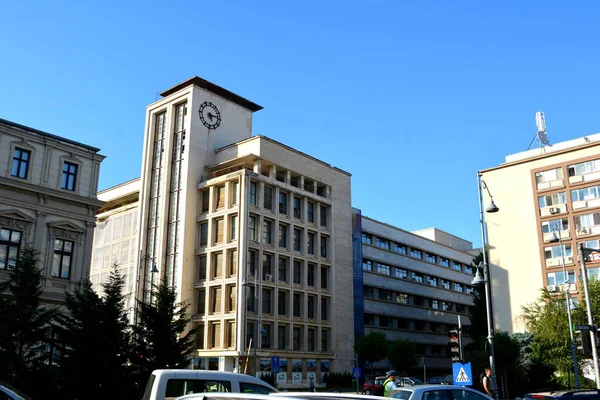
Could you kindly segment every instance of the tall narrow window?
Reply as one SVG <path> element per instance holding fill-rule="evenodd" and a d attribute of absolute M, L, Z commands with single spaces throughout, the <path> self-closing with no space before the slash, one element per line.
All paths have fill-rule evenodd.
<path fill-rule="evenodd" d="M 52 276 L 66 279 L 70 279 L 70 274 L 71 264 L 73 253 L 73 248 L 74 242 L 58 239 L 54 240 L 54 251 L 52 271 Z"/>
<path fill-rule="evenodd" d="M 251 276 L 256 276 L 256 260 L 257 252 L 254 250 L 249 250 L 248 252 L 247 267 L 247 273 Z"/>
<path fill-rule="evenodd" d="M 293 238 L 293 249 L 296 251 L 301 252 L 302 250 L 301 242 L 302 236 L 302 230 L 300 229 L 294 229 Z"/>
<path fill-rule="evenodd" d="M 237 253 L 237 249 L 232 249 L 228 251 L 228 276 L 232 276 L 236 275 L 237 271 L 237 266 L 238 260 Z"/>
<path fill-rule="evenodd" d="M 272 221 L 265 219 L 263 222 L 263 243 L 270 244 L 272 244 Z"/>
<path fill-rule="evenodd" d="M 271 281 L 272 279 L 272 259 L 273 259 L 272 255 L 267 253 L 263 253 L 263 263 L 262 267 L 263 277 L 264 280 Z"/>
<path fill-rule="evenodd" d="M 207 256 L 205 254 L 198 256 L 198 280 L 205 280 L 206 278 L 207 264 Z"/>
<path fill-rule="evenodd" d="M 302 339 L 302 335 L 300 334 L 302 333 L 301 328 L 297 327 L 293 327 L 293 350 L 301 350 Z"/>
<path fill-rule="evenodd" d="M 287 246 L 287 238 L 288 226 L 280 223 L 279 228 L 279 247 L 286 248 Z"/>
<path fill-rule="evenodd" d="M 287 267 L 288 261 L 288 259 L 284 257 L 279 257 L 278 268 L 278 280 L 283 282 L 287 282 L 287 273 L 288 265 Z"/>
<path fill-rule="evenodd" d="M 197 302 L 196 313 L 200 315 L 204 315 L 205 313 L 206 299 L 206 290 L 204 289 L 200 289 L 199 291 L 198 289 Z"/>
<path fill-rule="evenodd" d="M 288 315 L 288 298 L 289 292 L 283 291 L 279 291 L 278 296 L 278 315 Z"/>
<path fill-rule="evenodd" d="M 229 232 L 230 241 L 234 241 L 237 240 L 238 215 L 234 215 L 230 217 Z"/>
<path fill-rule="evenodd" d="M 61 188 L 66 190 L 75 191 L 75 185 L 77 173 L 77 165 L 73 163 L 68 162 L 64 162 L 63 168 Z"/>
<path fill-rule="evenodd" d="M 326 258 L 328 257 L 328 237 L 326 236 L 322 236 L 320 237 L 321 257 Z"/>
<path fill-rule="evenodd" d="M 223 242 L 224 225 L 224 221 L 223 218 L 218 219 L 214 220 L 214 242 L 218 244 Z"/>
<path fill-rule="evenodd" d="M 262 293 L 262 313 L 267 314 L 271 314 L 272 312 L 272 289 L 268 288 L 263 288 Z"/>
<path fill-rule="evenodd" d="M 314 255 L 315 253 L 315 234 L 311 232 L 308 232 L 307 237 L 307 253 L 310 254 Z"/>
<path fill-rule="evenodd" d="M 326 321 L 328 320 L 328 314 L 329 303 L 327 298 L 322 298 L 321 301 L 321 320 Z"/>
<path fill-rule="evenodd" d="M 287 347 L 287 326 L 283 325 L 279 325 L 278 328 L 278 348 L 281 349 L 286 349 Z"/>
<path fill-rule="evenodd" d="M 213 264 L 212 269 L 213 273 L 212 277 L 215 278 L 219 278 L 222 276 L 223 272 L 223 254 L 220 252 L 216 253 L 213 253 Z"/>
<path fill-rule="evenodd" d="M 216 187 L 216 208 L 219 209 L 225 207 L 225 185 Z"/>
<path fill-rule="evenodd" d="M 287 202 L 288 194 L 285 192 L 280 191 L 279 196 L 279 213 L 288 215 L 287 214 Z"/>
<path fill-rule="evenodd" d="M 206 213 L 209 211 L 210 191 L 211 190 L 207 189 L 201 191 L 201 213 Z"/>
<path fill-rule="evenodd" d="M 261 348 L 270 348 L 271 346 L 271 325 L 269 324 L 262 324 L 261 322 L 260 326 L 262 327 L 261 332 Z"/>
<path fill-rule="evenodd" d="M 208 222 L 204 222 L 200 224 L 200 246 L 206 246 L 208 243 Z"/>
<path fill-rule="evenodd" d="M 220 286 L 215 287 L 211 288 L 211 301 L 210 312 L 214 314 L 215 313 L 220 313 L 222 312 L 221 307 L 221 302 L 222 290 Z"/>
<path fill-rule="evenodd" d="M 321 206 L 320 209 L 320 225 L 324 227 L 327 227 L 328 223 L 327 212 L 328 211 L 327 206 Z"/>
<path fill-rule="evenodd" d="M 328 284 L 329 268 L 326 266 L 321 265 L 321 283 L 320 285 L 322 289 L 328 289 Z"/>
<path fill-rule="evenodd" d="M 294 293 L 293 298 L 293 316 L 296 317 L 302 317 L 302 304 L 303 300 L 302 293 Z"/>
<path fill-rule="evenodd" d="M 30 155 L 31 155 L 30 151 L 24 150 L 23 149 L 15 148 L 13 155 L 13 159 L 11 173 L 12 176 L 21 178 L 26 179 L 28 174 L 28 170 L 30 159 Z"/>
<path fill-rule="evenodd" d="M 315 318 L 316 296 L 310 295 L 307 298 L 307 318 L 310 319 L 315 319 Z"/>
<path fill-rule="evenodd" d="M 308 338 L 307 336 L 308 344 L 308 351 L 315 351 L 315 329 L 313 328 L 309 328 L 308 331 Z"/>
<path fill-rule="evenodd" d="M 315 285 L 315 265 L 309 263 L 307 269 L 307 282 L 308 286 L 314 287 Z"/>
<path fill-rule="evenodd" d="M 2 228 L 0 231 L 0 269 L 15 269 L 20 247 L 21 237 L 22 235 L 20 231 L 11 230 L 11 229 Z"/>
<path fill-rule="evenodd" d="M 314 203 L 309 201 L 307 203 L 307 222 L 312 223 L 314 223 Z"/>
<path fill-rule="evenodd" d="M 257 183 L 252 181 L 251 181 L 249 185 L 249 201 L 250 205 L 255 206 L 257 206 Z"/>
<path fill-rule="evenodd" d="M 248 221 L 248 230 L 249 240 L 256 241 L 257 241 L 257 217 L 253 215 L 250 215 Z"/>
<path fill-rule="evenodd" d="M 329 351 L 329 330 L 327 329 L 322 329 L 321 332 L 321 350 L 322 352 L 326 352 Z"/>
<path fill-rule="evenodd" d="M 301 198 L 294 196 L 293 201 L 293 207 L 294 217 L 298 219 L 301 219 L 302 215 L 301 209 L 302 205 L 302 201 Z"/>
<path fill-rule="evenodd" d="M 196 334 L 195 332 L 196 338 L 196 345 L 197 349 L 204 349 L 204 324 L 199 324 L 197 325 L 196 326 Z"/>
<path fill-rule="evenodd" d="M 302 273 L 302 261 L 298 260 L 294 260 L 293 265 L 293 283 L 296 284 L 301 285 L 302 283 L 302 278 L 303 274 Z"/>
<path fill-rule="evenodd" d="M 273 188 L 270 186 L 265 185 L 264 188 L 264 194 L 263 203 L 264 209 L 271 210 L 273 209 Z"/>
<path fill-rule="evenodd" d="M 235 180 L 236 181 L 231 182 L 230 188 L 231 188 L 230 196 L 230 200 L 232 205 L 237 205 L 238 203 L 239 181 Z"/>

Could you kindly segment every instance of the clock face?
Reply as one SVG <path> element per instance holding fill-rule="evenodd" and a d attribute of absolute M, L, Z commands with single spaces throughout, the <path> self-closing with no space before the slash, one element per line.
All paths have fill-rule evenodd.
<path fill-rule="evenodd" d="M 205 102 L 200 105 L 199 111 L 199 116 L 203 124 L 209 129 L 216 129 L 220 124 L 221 120 L 221 116 L 219 111 L 215 105 L 210 102 Z"/>

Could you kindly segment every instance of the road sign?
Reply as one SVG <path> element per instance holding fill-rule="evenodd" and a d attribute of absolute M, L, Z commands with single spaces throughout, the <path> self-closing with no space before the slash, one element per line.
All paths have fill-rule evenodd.
<path fill-rule="evenodd" d="M 575 330 L 591 330 L 593 329 L 592 325 L 585 325 L 577 324 L 573 324 L 574 331 Z"/>
<path fill-rule="evenodd" d="M 473 385 L 471 362 L 467 363 L 452 363 L 453 373 L 453 384 L 460 386 L 469 386 Z"/>
<path fill-rule="evenodd" d="M 352 369 L 352 377 L 357 379 L 361 377 L 361 368 L 356 367 Z"/>
<path fill-rule="evenodd" d="M 280 365 L 280 360 L 279 356 L 274 356 L 273 355 L 271 364 L 272 368 L 272 372 L 276 374 L 277 373 L 279 373 Z"/>

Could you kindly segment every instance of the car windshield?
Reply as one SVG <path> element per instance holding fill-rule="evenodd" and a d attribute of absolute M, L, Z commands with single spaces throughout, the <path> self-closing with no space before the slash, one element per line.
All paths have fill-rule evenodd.
<path fill-rule="evenodd" d="M 8 394 L 13 396 L 16 399 L 28 400 L 32 400 L 30 397 L 8 384 L 0 381 L 0 386 L 1 390 Z"/>
<path fill-rule="evenodd" d="M 408 390 L 395 390 L 388 396 L 390 397 L 402 400 L 409 400 L 413 392 Z"/>

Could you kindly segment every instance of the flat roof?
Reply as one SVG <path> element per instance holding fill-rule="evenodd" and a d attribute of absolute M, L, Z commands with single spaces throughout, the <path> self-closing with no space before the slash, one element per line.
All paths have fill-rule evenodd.
<path fill-rule="evenodd" d="M 194 85 L 204 89 L 251 111 L 254 112 L 261 110 L 263 107 L 240 96 L 226 89 L 204 79 L 197 76 L 195 76 L 159 94 L 164 97 L 168 96 L 190 85 Z"/>
<path fill-rule="evenodd" d="M 72 140 L 52 134 L 30 127 L 0 118 L 0 124 L 3 124 L 34 133 L 54 139 L 60 141 L 81 147 L 85 148 L 94 152 L 99 152 L 101 149 L 91 146 Z"/>

